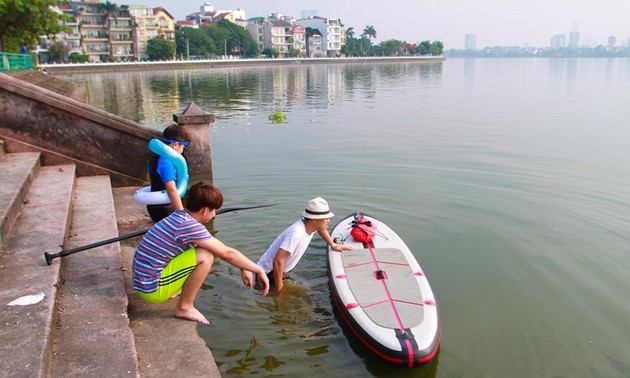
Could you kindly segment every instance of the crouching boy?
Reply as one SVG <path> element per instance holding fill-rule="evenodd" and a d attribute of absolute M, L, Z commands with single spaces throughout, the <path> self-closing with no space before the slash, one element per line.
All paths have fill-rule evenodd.
<path fill-rule="evenodd" d="M 230 264 L 241 269 L 243 281 L 246 287 L 251 287 L 253 283 L 253 271 L 264 289 L 263 295 L 268 294 L 269 284 L 265 271 L 237 250 L 227 246 L 212 236 L 203 224 L 209 222 L 223 203 L 223 196 L 219 189 L 211 185 L 200 182 L 192 186 L 188 191 L 185 209 L 176 211 L 151 227 L 138 246 L 134 255 L 132 268 L 133 272 L 133 287 L 144 300 L 157 303 L 166 301 L 182 290 L 173 316 L 205 324 L 209 321 L 194 306 L 195 297 L 211 269 L 215 255 Z"/>

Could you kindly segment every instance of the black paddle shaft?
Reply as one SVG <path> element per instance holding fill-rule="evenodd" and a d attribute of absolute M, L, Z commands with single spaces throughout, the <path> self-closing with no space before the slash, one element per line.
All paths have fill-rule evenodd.
<path fill-rule="evenodd" d="M 69 255 L 86 250 L 95 248 L 112 243 L 135 237 L 147 233 L 150 229 L 145 229 L 105 240 L 83 246 L 61 251 L 53 254 L 44 251 L 44 255 L 47 265 L 51 265 L 53 259 Z M 237 207 L 218 209 L 215 215 L 242 210 L 273 206 L 277 204 L 269 204 L 263 205 L 241 207 Z"/>

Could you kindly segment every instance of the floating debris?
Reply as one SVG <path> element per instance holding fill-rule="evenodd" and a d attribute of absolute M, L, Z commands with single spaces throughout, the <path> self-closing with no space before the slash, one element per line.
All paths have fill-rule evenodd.
<path fill-rule="evenodd" d="M 281 123 L 288 118 L 282 111 L 278 111 L 274 113 L 273 113 L 268 116 L 268 119 L 274 123 Z"/>

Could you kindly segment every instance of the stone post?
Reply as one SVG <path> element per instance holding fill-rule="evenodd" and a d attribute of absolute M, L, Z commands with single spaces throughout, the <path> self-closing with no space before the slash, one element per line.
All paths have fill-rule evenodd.
<path fill-rule="evenodd" d="M 189 147 L 185 149 L 184 155 L 188 164 L 190 183 L 193 184 L 200 180 L 208 181 L 212 183 L 213 179 L 211 137 L 211 126 L 215 119 L 214 114 L 208 113 L 203 110 L 192 101 L 181 114 L 173 114 L 173 120 L 179 125 L 185 127 L 191 136 L 191 143 Z"/>

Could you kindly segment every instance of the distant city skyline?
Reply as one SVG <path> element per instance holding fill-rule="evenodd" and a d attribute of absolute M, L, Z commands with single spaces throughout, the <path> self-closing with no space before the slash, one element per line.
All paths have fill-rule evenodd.
<path fill-rule="evenodd" d="M 117 4 L 162 6 L 177 20 L 182 20 L 190 13 L 198 12 L 204 2 L 208 2 L 217 9 L 243 9 L 247 17 L 266 16 L 275 12 L 301 19 L 303 11 L 314 12 L 320 17 L 339 18 L 346 27 L 354 27 L 355 35 L 359 35 L 368 24 L 378 32 L 374 44 L 389 39 L 398 39 L 413 43 L 428 40 L 444 42 L 446 49 L 465 49 L 465 34 L 475 34 L 477 49 L 496 46 L 516 46 L 549 47 L 551 38 L 561 33 L 568 37 L 577 25 L 582 41 L 589 40 L 591 45 L 607 45 L 610 36 L 614 36 L 618 46 L 630 40 L 630 23 L 626 20 L 630 11 L 630 0 L 601 0 L 595 3 L 570 0 L 531 0 L 527 1 L 483 0 L 464 2 L 460 0 L 444 0 L 437 2 L 419 2 L 411 0 L 392 0 L 386 3 L 373 0 L 351 0 L 343 2 L 328 0 L 300 0 L 265 2 L 258 0 L 230 0 L 214 1 L 192 0 L 126 0 Z"/>

